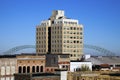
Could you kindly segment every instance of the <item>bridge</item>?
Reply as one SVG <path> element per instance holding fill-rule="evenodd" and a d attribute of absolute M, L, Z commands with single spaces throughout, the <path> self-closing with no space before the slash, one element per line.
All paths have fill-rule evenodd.
<path fill-rule="evenodd" d="M 101 47 L 93 45 L 85 44 L 84 43 L 84 48 L 92 49 L 101 53 L 107 56 L 114 56 L 115 54 L 116 53 L 112 52 L 111 51 Z M 7 55 L 11 55 L 18 51 L 25 49 L 31 48 L 35 49 L 37 47 L 34 45 L 20 45 L 22 46 L 17 46 L 8 50 L 8 51 L 3 52 L 2 54 Z"/>

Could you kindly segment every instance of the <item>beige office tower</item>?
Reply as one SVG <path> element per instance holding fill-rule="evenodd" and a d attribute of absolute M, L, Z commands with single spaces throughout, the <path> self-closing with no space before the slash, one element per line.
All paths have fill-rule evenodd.
<path fill-rule="evenodd" d="M 78 20 L 68 18 L 65 16 L 64 15 L 64 11 L 62 10 L 56 10 L 52 12 L 52 16 L 47 20 L 41 22 L 41 24 L 37 26 L 36 37 L 36 53 L 39 54 L 48 54 L 46 53 L 55 54 L 70 54 L 71 61 L 72 60 L 76 60 L 80 58 L 80 57 L 83 53 L 83 25 L 79 24 L 78 21 Z"/>

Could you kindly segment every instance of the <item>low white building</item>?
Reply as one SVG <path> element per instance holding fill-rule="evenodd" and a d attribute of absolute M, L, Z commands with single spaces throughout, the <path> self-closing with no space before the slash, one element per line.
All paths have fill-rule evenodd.
<path fill-rule="evenodd" d="M 70 64 L 70 71 L 73 72 L 77 71 L 77 69 L 81 69 L 81 67 L 88 67 L 90 71 L 91 70 L 92 72 L 92 62 L 85 62 L 75 61 L 71 61 Z"/>
<path fill-rule="evenodd" d="M 59 79 L 63 80 L 67 80 L 67 71 L 61 71 L 61 78 Z"/>
<path fill-rule="evenodd" d="M 15 56 L 6 56 L 2 55 L 4 56 L 0 55 L 0 80 L 14 80 L 14 74 L 16 71 L 16 60 Z"/>

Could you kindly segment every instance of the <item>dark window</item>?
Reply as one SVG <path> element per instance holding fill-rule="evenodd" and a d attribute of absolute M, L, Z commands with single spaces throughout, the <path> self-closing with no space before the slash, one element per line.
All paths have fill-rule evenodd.
<path fill-rule="evenodd" d="M 22 73 L 22 67 L 20 65 L 18 70 L 20 70 L 17 72 Z"/>
<path fill-rule="evenodd" d="M 79 29 L 82 30 L 82 28 Z"/>
<path fill-rule="evenodd" d="M 23 69 L 23 73 L 26 73 L 26 67 L 24 65 Z"/>
<path fill-rule="evenodd" d="M 82 35 L 82 32 L 80 32 L 80 35 Z"/>
<path fill-rule="evenodd" d="M 82 39 L 82 37 L 79 38 Z"/>
<path fill-rule="evenodd" d="M 39 66 L 36 67 L 36 72 L 39 72 Z"/>
<path fill-rule="evenodd" d="M 40 69 L 41 72 L 43 72 L 43 66 L 41 66 Z"/>
<path fill-rule="evenodd" d="M 52 24 L 54 24 L 54 21 L 52 21 Z"/>
<path fill-rule="evenodd" d="M 49 71 L 49 69 L 46 70 Z"/>
<path fill-rule="evenodd" d="M 32 67 L 32 71 L 34 74 L 35 70 L 35 66 Z"/>
<path fill-rule="evenodd" d="M 51 73 L 52 72 L 55 70 L 51 69 Z"/>
<path fill-rule="evenodd" d="M 76 41 L 73 42 L 76 43 Z"/>
<path fill-rule="evenodd" d="M 64 64 L 62 67 L 63 68 L 65 68 Z"/>
<path fill-rule="evenodd" d="M 27 73 L 30 73 L 30 66 L 27 66 Z"/>
<path fill-rule="evenodd" d="M 120 65 L 115 65 L 116 67 L 120 67 Z"/>

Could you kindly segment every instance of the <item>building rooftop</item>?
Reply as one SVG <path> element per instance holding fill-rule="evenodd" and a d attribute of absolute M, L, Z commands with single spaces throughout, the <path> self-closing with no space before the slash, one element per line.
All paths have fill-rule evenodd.
<path fill-rule="evenodd" d="M 101 57 L 97 56 L 93 56 L 85 60 L 87 61 L 91 61 L 92 63 L 97 65 L 98 63 L 98 65 L 101 64 L 108 64 L 112 65 L 113 64 L 120 64 L 120 56 L 99 56 Z"/>
<path fill-rule="evenodd" d="M 16 55 L 0 55 L 0 58 L 16 58 Z"/>
<path fill-rule="evenodd" d="M 39 76 L 37 77 L 46 76 L 60 76 L 60 74 L 52 73 L 36 73 L 32 74 L 32 77 L 36 77 Z"/>

